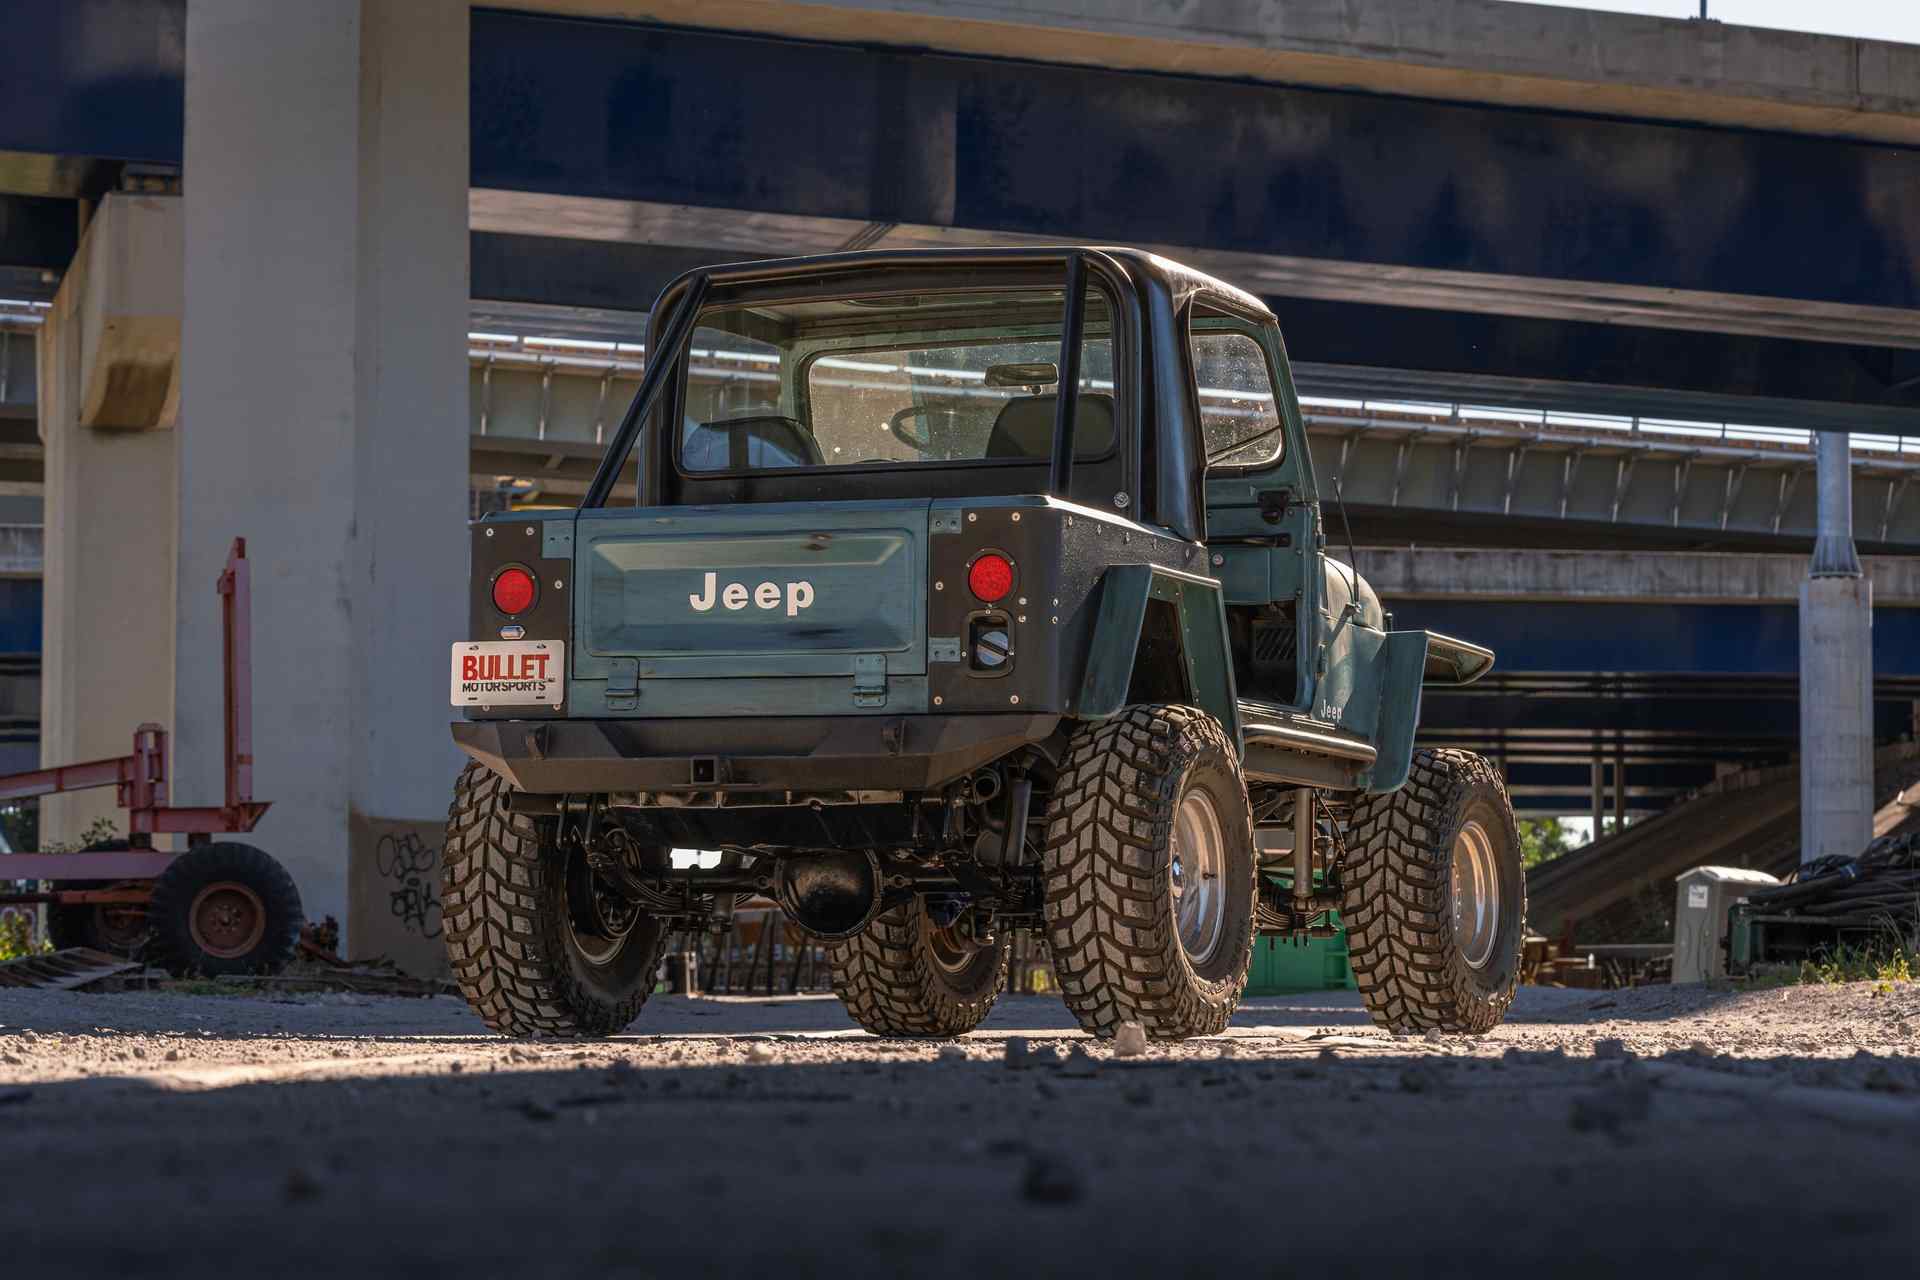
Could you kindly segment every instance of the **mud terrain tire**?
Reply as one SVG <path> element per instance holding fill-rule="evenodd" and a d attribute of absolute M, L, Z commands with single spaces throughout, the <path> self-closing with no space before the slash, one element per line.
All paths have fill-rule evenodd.
<path fill-rule="evenodd" d="M 965 952 L 933 925 L 923 898 L 916 899 L 879 915 L 861 934 L 827 946 L 834 990 L 853 1019 L 873 1035 L 892 1037 L 951 1038 L 967 1034 L 982 1022 L 1005 985 L 1011 946 L 1004 928 L 994 944 Z"/>
<path fill-rule="evenodd" d="M 1081 728 L 1069 743 L 1050 802 L 1044 863 L 1047 938 L 1064 999 L 1086 1032 L 1110 1038 L 1124 1022 L 1138 1022 L 1152 1038 L 1175 1040 L 1224 1030 L 1245 988 L 1253 945 L 1256 864 L 1249 803 L 1238 757 L 1219 722 L 1202 710 L 1184 705 L 1142 704 Z M 1218 909 L 1208 912 L 1197 959 L 1181 932 L 1196 922 L 1181 911 L 1182 896 L 1206 885 Z M 1175 829 L 1192 831 L 1197 793 L 1217 844 L 1203 862 L 1197 848 L 1181 858 Z"/>
<path fill-rule="evenodd" d="M 574 927 L 566 879 L 568 865 L 542 824 L 507 807 L 513 787 L 477 762 L 468 764 L 456 783 L 443 854 L 443 921 L 450 964 L 459 989 L 491 1029 L 508 1036 L 593 1037 L 616 1034 L 632 1023 L 651 992 L 667 931 L 659 921 L 642 917 L 621 940 L 584 936 Z"/>
<path fill-rule="evenodd" d="M 1389 1030 L 1482 1033 L 1501 1023 L 1517 989 L 1525 926 L 1526 888 L 1512 806 L 1500 777 L 1486 759 L 1460 750 L 1415 750 L 1408 782 L 1396 792 L 1359 798 L 1348 834 L 1343 908 L 1351 965 L 1366 1007 L 1376 1023 Z M 1477 863 L 1498 893 L 1495 918 L 1477 926 L 1474 903 L 1486 894 L 1460 891 L 1474 880 L 1467 868 Z M 1462 854 L 1463 844 L 1480 848 Z"/>

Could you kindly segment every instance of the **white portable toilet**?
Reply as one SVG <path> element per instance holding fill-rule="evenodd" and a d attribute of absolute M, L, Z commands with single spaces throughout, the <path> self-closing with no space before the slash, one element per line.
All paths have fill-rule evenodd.
<path fill-rule="evenodd" d="M 1726 945 L 1729 908 L 1756 888 L 1778 885 L 1780 881 L 1770 874 L 1745 868 L 1698 866 L 1676 877 L 1677 895 L 1674 916 L 1674 939 L 1672 983 L 1699 982 L 1726 976 L 1728 959 Z"/>

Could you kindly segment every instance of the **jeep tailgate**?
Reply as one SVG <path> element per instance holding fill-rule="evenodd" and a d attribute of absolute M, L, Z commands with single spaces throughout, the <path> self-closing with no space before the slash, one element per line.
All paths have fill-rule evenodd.
<path fill-rule="evenodd" d="M 577 519 L 575 545 L 576 611 L 570 699 L 575 715 L 684 716 L 741 714 L 798 715 L 925 710 L 928 500 L 587 510 Z"/>

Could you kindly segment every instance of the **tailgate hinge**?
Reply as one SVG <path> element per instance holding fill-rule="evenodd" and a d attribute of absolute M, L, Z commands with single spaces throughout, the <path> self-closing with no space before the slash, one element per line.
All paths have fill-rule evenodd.
<path fill-rule="evenodd" d="M 637 658 L 614 658 L 609 661 L 605 699 L 608 710 L 631 710 L 636 708 L 639 694 L 639 662 Z"/>
<path fill-rule="evenodd" d="M 885 705 L 887 694 L 886 656 L 882 654 L 862 654 L 854 657 L 853 704 L 860 707 L 880 707 Z"/>

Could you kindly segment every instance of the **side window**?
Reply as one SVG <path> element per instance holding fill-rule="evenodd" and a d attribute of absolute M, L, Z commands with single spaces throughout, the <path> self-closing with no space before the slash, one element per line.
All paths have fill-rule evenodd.
<path fill-rule="evenodd" d="M 692 335 L 681 437 L 681 463 L 691 471 L 804 466 L 820 461 L 810 434 L 792 415 L 784 399 L 780 348 L 744 335 L 701 325 Z"/>
<path fill-rule="evenodd" d="M 1256 340 L 1243 332 L 1199 329 L 1191 334 L 1191 352 L 1207 463 L 1214 467 L 1265 467 L 1280 460 L 1285 441 L 1278 406 L 1264 351 Z"/>

